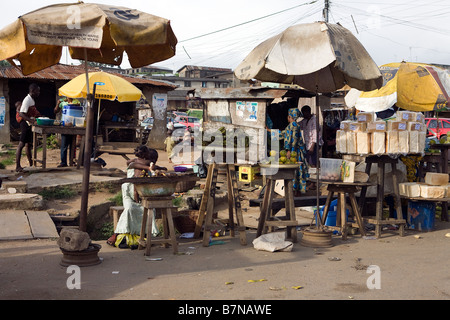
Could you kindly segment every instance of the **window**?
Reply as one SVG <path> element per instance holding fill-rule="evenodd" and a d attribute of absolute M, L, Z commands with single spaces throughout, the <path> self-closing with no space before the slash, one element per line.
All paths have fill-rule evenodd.
<path fill-rule="evenodd" d="M 437 127 L 437 120 L 430 120 L 428 127 L 432 129 L 436 129 Z"/>
<path fill-rule="evenodd" d="M 191 81 L 184 81 L 184 87 L 191 87 Z"/>
<path fill-rule="evenodd" d="M 207 82 L 206 81 L 202 81 L 202 88 L 207 88 Z"/>
<path fill-rule="evenodd" d="M 448 121 L 444 121 L 444 119 L 442 122 L 443 128 L 450 128 L 450 123 Z"/>

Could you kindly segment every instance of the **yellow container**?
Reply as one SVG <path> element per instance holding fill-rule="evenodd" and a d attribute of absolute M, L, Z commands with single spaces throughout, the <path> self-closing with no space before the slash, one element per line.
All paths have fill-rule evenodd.
<path fill-rule="evenodd" d="M 258 166 L 244 165 L 246 166 L 239 166 L 239 181 L 243 182 L 247 182 L 249 183 L 260 178 L 260 167 Z"/>

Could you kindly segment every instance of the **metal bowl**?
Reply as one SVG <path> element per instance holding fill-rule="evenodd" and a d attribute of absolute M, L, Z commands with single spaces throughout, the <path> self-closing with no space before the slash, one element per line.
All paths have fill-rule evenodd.
<path fill-rule="evenodd" d="M 147 183 L 135 183 L 134 185 L 136 190 L 141 197 L 157 197 L 170 196 L 175 193 L 178 181 L 170 181 L 172 182 L 151 183 L 145 184 Z"/>

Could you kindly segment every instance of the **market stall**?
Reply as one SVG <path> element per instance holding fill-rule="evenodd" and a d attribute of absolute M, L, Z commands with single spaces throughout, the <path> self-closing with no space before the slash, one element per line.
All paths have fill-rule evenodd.
<path fill-rule="evenodd" d="M 77 163 L 77 169 L 80 169 L 84 150 L 84 143 L 85 139 L 86 129 L 84 125 L 76 126 L 63 126 L 56 121 L 58 125 L 54 125 L 56 120 L 50 120 L 49 118 L 47 125 L 36 125 L 32 126 L 33 138 L 33 154 L 32 152 L 33 166 L 36 167 L 39 162 L 42 164 L 42 168 L 46 169 L 47 165 L 47 136 L 53 134 L 59 134 L 70 135 L 72 138 L 72 142 L 70 146 L 69 159 L 69 163 L 72 164 L 76 153 L 76 142 L 77 136 L 81 136 L 82 140 L 80 146 Z M 43 153 L 42 160 L 38 160 L 37 153 L 39 135 L 40 137 L 41 135 L 43 143 L 42 142 Z"/>
<path fill-rule="evenodd" d="M 377 175 L 376 179 L 377 193 L 376 213 L 374 218 L 373 216 L 363 217 L 366 222 L 374 224 L 376 237 L 381 236 L 381 226 L 388 224 L 398 224 L 402 235 L 406 221 L 402 213 L 401 198 L 427 201 L 431 199 L 441 198 L 443 203 L 446 203 L 446 187 L 430 187 L 430 184 L 413 181 L 408 182 L 408 186 L 415 186 L 408 188 L 404 187 L 404 181 L 400 181 L 397 172 L 397 163 L 404 158 L 411 156 L 419 158 L 425 156 L 426 142 L 426 129 L 424 115 L 420 112 L 399 110 L 394 117 L 383 120 L 377 119 L 375 112 L 359 112 L 355 121 L 343 121 L 340 128 L 337 132 L 337 138 L 336 142 L 337 152 L 341 154 L 344 160 L 359 163 L 365 163 L 365 173 L 369 175 L 373 164 L 377 164 Z M 388 176 L 392 181 L 392 193 L 394 197 L 397 216 L 393 218 L 383 219 L 383 203 L 385 195 L 385 183 Z M 448 172 L 440 175 L 439 185 L 448 185 Z M 366 195 L 367 188 L 361 188 L 360 206 Z M 388 174 L 385 169 L 385 164 L 390 164 L 392 170 Z M 447 214 L 445 205 L 443 207 L 443 217 Z M 410 188 L 415 193 L 407 193 Z M 426 173 L 426 181 L 430 173 Z M 410 211 L 406 219 L 410 219 Z"/>

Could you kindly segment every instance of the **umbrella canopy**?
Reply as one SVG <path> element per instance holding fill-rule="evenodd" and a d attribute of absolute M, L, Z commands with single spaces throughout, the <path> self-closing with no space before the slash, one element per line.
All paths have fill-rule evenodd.
<path fill-rule="evenodd" d="M 381 66 L 380 69 L 385 80 L 383 87 L 378 90 L 368 91 L 360 91 L 355 89 L 351 89 L 345 98 L 346 104 L 361 111 L 378 112 L 386 110 L 396 104 L 399 108 L 407 110 L 424 112 L 425 111 L 442 110 L 448 107 L 449 103 L 450 83 L 450 75 L 448 71 L 436 66 L 420 63 L 400 62 L 402 63 L 393 63 Z"/>
<path fill-rule="evenodd" d="M 282 83 L 293 83 L 313 92 L 323 93 L 337 91 L 346 85 L 363 90 L 372 90 L 382 86 L 382 76 L 377 66 L 360 42 L 346 29 L 338 24 L 331 24 L 323 22 L 314 22 L 316 23 L 301 24 L 290 27 L 283 32 L 263 42 L 254 49 L 250 53 L 238 66 L 235 71 L 236 76 L 242 80 L 256 79 L 262 81 L 266 81 Z"/>
<path fill-rule="evenodd" d="M 125 51 L 132 67 L 142 67 L 174 56 L 177 39 L 173 32 L 168 20 L 133 9 L 109 5 L 78 2 L 73 4 L 58 4 L 45 7 L 21 16 L 14 22 L 0 31 L 0 60 L 8 59 L 14 65 L 14 59 L 19 60 L 23 74 L 27 75 L 53 65 L 60 61 L 63 46 L 69 47 L 72 58 L 85 60 L 85 50 L 87 47 L 87 60 L 114 65 L 121 65 Z"/>
<path fill-rule="evenodd" d="M 177 40 L 171 28 L 169 21 L 137 10 L 103 4 L 86 4 L 80 1 L 73 4 L 58 4 L 45 7 L 21 16 L 13 23 L 0 31 L 0 60 L 8 59 L 13 65 L 15 60 L 19 60 L 23 75 L 27 75 L 53 65 L 59 63 L 63 46 L 69 47 L 72 58 L 85 60 L 86 81 L 89 85 L 87 61 L 92 61 L 109 64 L 120 65 L 125 51 L 132 67 L 139 67 L 165 60 L 174 56 Z M 91 157 L 90 152 L 85 152 L 80 215 L 80 231 L 87 231 L 87 214 Z M 91 150 L 94 127 L 94 112 L 90 88 L 88 84 L 87 89 L 88 102 L 85 150 Z"/>
<path fill-rule="evenodd" d="M 141 90 L 126 80 L 122 78 L 112 74 L 104 72 L 94 72 L 89 74 L 90 92 L 92 92 L 95 83 L 102 83 L 102 85 L 96 87 L 95 98 L 105 100 L 116 100 L 120 102 L 139 101 L 143 95 Z M 87 98 L 87 89 L 86 78 L 84 74 L 82 74 L 67 83 L 59 89 L 59 93 L 61 96 L 65 96 L 73 98 Z"/>
<path fill-rule="evenodd" d="M 239 64 L 235 71 L 235 75 L 241 80 L 247 80 L 256 79 L 262 81 L 296 84 L 310 91 L 315 92 L 317 97 L 322 93 L 333 92 L 342 88 L 346 85 L 363 90 L 372 90 L 380 88 L 384 82 L 380 70 L 362 45 L 349 31 L 338 24 L 331 24 L 324 22 L 301 24 L 290 27 L 280 34 L 261 43 Z M 316 182 L 319 186 L 319 177 L 320 167 L 317 167 Z M 320 207 L 319 196 L 319 188 L 317 188 L 317 207 Z M 319 164 L 319 144 L 316 142 L 317 158 Z M 319 98 L 316 102 L 316 114 L 319 114 Z M 319 117 L 316 115 L 316 127 L 319 128 Z M 319 141 L 319 129 L 317 131 L 316 141 Z M 321 219 L 317 219 L 319 225 L 321 225 Z"/>

